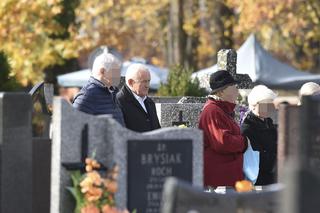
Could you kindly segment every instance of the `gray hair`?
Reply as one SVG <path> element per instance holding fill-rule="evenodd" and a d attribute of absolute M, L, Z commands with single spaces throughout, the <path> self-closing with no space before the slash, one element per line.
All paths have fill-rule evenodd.
<path fill-rule="evenodd" d="M 137 77 L 137 73 L 138 75 L 139 71 L 144 71 L 149 72 L 149 70 L 145 65 L 137 63 L 133 64 L 131 64 L 128 68 L 125 75 L 126 83 L 129 87 L 129 82 L 128 84 L 129 79 L 131 79 L 138 80 L 136 79 Z"/>
<path fill-rule="evenodd" d="M 303 84 L 299 91 L 299 96 L 301 99 L 301 96 L 312 95 L 320 94 L 320 88 L 319 84 L 312 82 L 308 82 L 304 84 Z"/>
<path fill-rule="evenodd" d="M 120 60 L 110 53 L 108 53 L 108 49 L 104 49 L 103 53 L 96 57 L 93 64 L 92 71 L 93 74 L 97 74 L 101 68 L 103 68 L 108 72 L 111 70 L 115 68 L 120 68 L 121 66 L 121 62 Z"/>

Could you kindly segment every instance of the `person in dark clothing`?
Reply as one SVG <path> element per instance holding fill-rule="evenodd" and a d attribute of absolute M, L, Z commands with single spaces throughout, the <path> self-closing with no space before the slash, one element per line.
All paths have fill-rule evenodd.
<path fill-rule="evenodd" d="M 125 126 L 129 129 L 139 132 L 143 132 L 150 131 L 156 129 L 161 128 L 157 115 L 156 111 L 155 104 L 149 97 L 147 97 L 149 89 L 150 81 L 150 74 L 147 67 L 142 64 L 131 64 L 126 73 L 126 83 L 121 89 L 117 95 L 117 100 L 120 107 L 122 111 L 124 116 Z"/>
<path fill-rule="evenodd" d="M 277 126 L 274 124 L 272 119 L 270 118 L 275 111 L 275 108 L 273 102 L 276 97 L 275 93 L 264 85 L 260 85 L 253 88 L 248 97 L 249 108 L 250 110 L 244 120 L 241 126 L 241 130 L 242 134 L 248 137 L 250 141 L 253 150 L 259 151 L 259 155 L 260 159 L 259 164 L 259 171 L 257 180 L 255 185 L 266 185 L 271 184 L 276 182 L 277 160 Z"/>
<path fill-rule="evenodd" d="M 104 52 L 94 60 L 92 71 L 92 74 L 89 79 L 87 83 L 80 91 L 75 97 L 73 101 L 73 107 L 83 112 L 94 115 L 100 115 L 107 114 L 112 115 L 114 119 L 124 126 L 124 122 L 123 115 L 119 107 L 116 102 L 115 96 L 118 91 L 118 89 L 114 86 L 119 84 L 120 78 L 120 71 L 121 63 L 116 57 L 109 53 Z"/>

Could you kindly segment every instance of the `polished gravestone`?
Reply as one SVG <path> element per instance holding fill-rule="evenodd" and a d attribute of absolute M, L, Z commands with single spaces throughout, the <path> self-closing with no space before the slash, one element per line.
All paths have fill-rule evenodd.
<path fill-rule="evenodd" d="M 263 190 L 243 193 L 238 193 L 233 190 L 224 194 L 212 192 L 204 192 L 202 188 L 194 187 L 183 181 L 173 178 L 168 178 L 165 183 L 163 195 L 161 213 L 202 213 L 221 212 L 225 213 L 244 212 L 274 213 L 279 211 L 280 205 L 280 194 L 283 189 L 283 186 L 278 184 L 266 186 Z"/>
<path fill-rule="evenodd" d="M 284 169 L 286 162 L 290 161 L 290 159 L 295 159 L 298 155 L 299 148 L 298 144 L 300 140 L 300 121 L 299 123 L 300 108 L 299 106 L 286 104 L 281 104 L 279 108 L 279 115 L 278 138 L 278 151 L 277 155 L 278 167 L 278 180 L 280 181 L 282 178 Z"/>
<path fill-rule="evenodd" d="M 139 212 L 159 212 L 163 184 L 166 177 L 171 176 L 177 177 L 191 183 L 193 176 L 193 171 L 192 164 L 193 160 L 192 153 L 192 140 L 156 140 L 151 139 L 151 140 L 129 140 L 128 142 L 128 209 L 132 210 L 135 209 Z"/>
<path fill-rule="evenodd" d="M 33 213 L 50 212 L 50 183 L 51 161 L 51 139 L 50 130 L 52 110 L 53 95 L 54 93 L 53 89 L 53 85 L 42 82 L 40 82 L 31 89 L 29 93 L 32 99 L 32 130 L 33 136 L 32 140 L 33 146 L 32 152 L 33 160 L 33 202 L 34 200 L 33 209 Z"/>
<path fill-rule="evenodd" d="M 319 190 L 320 186 L 320 133 L 319 129 L 320 123 L 320 98 L 308 96 L 309 97 L 303 97 L 302 105 L 297 114 L 298 127 L 297 132 L 290 132 L 290 134 L 295 134 L 298 138 L 292 141 L 297 144 L 290 145 L 291 141 L 288 145 L 292 151 L 288 153 L 288 160 L 284 160 L 283 175 L 281 181 L 286 184 L 286 189 L 284 192 L 282 212 L 314 212 L 318 209 L 320 209 L 320 204 L 319 200 L 320 194 Z M 297 126 L 290 122 L 288 126 Z"/>
<path fill-rule="evenodd" d="M 24 93 L 0 93 L 0 213 L 15 213 L 19 212 L 32 213 L 34 212 L 32 208 L 34 198 L 32 195 L 33 188 L 32 173 L 32 139 L 31 116 L 32 111 L 31 96 Z"/>

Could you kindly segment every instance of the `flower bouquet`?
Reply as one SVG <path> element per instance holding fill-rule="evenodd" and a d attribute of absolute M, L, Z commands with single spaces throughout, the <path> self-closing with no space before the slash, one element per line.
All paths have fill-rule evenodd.
<path fill-rule="evenodd" d="M 83 174 L 79 171 L 72 172 L 71 177 L 73 185 L 72 187 L 68 187 L 68 189 L 74 197 L 76 202 L 75 213 L 130 213 L 126 210 L 120 210 L 115 207 L 115 203 L 114 196 L 117 190 L 117 186 L 118 166 L 114 166 L 110 171 L 108 171 L 105 178 L 101 177 L 100 173 L 97 171 L 100 167 L 100 165 L 97 161 L 93 159 L 87 158 L 86 161 L 85 173 Z"/>

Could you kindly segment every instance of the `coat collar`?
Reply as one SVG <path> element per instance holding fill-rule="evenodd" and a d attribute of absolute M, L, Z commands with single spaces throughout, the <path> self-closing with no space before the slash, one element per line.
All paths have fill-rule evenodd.
<path fill-rule="evenodd" d="M 144 109 L 142 107 L 138 101 L 134 96 L 132 91 L 130 89 L 126 84 L 124 84 L 121 90 L 123 92 L 125 99 L 129 102 L 131 102 L 142 111 L 145 113 L 146 113 Z M 149 99 L 147 96 L 144 102 L 147 110 L 148 111 L 149 109 L 149 105 L 148 107 Z"/>
<path fill-rule="evenodd" d="M 103 89 L 107 91 L 107 93 L 112 93 L 116 94 L 118 92 L 118 88 L 112 86 L 109 88 L 105 86 L 102 82 L 92 76 L 91 75 L 88 81 L 89 85 L 91 83 L 97 86 L 98 87 Z"/>
<path fill-rule="evenodd" d="M 92 76 L 91 75 L 88 81 L 90 83 L 92 83 L 100 87 L 105 88 L 107 87 L 100 81 Z"/>
<path fill-rule="evenodd" d="M 228 114 L 233 116 L 234 115 L 234 111 L 236 104 L 221 100 L 217 100 L 213 98 L 210 96 L 208 100 L 208 103 L 216 105 L 220 108 L 225 112 Z"/>
<path fill-rule="evenodd" d="M 270 118 L 261 119 L 257 116 L 251 111 L 247 114 L 246 119 L 248 120 L 254 124 L 263 128 L 264 127 L 270 128 L 276 126 L 273 124 L 273 120 Z"/>

